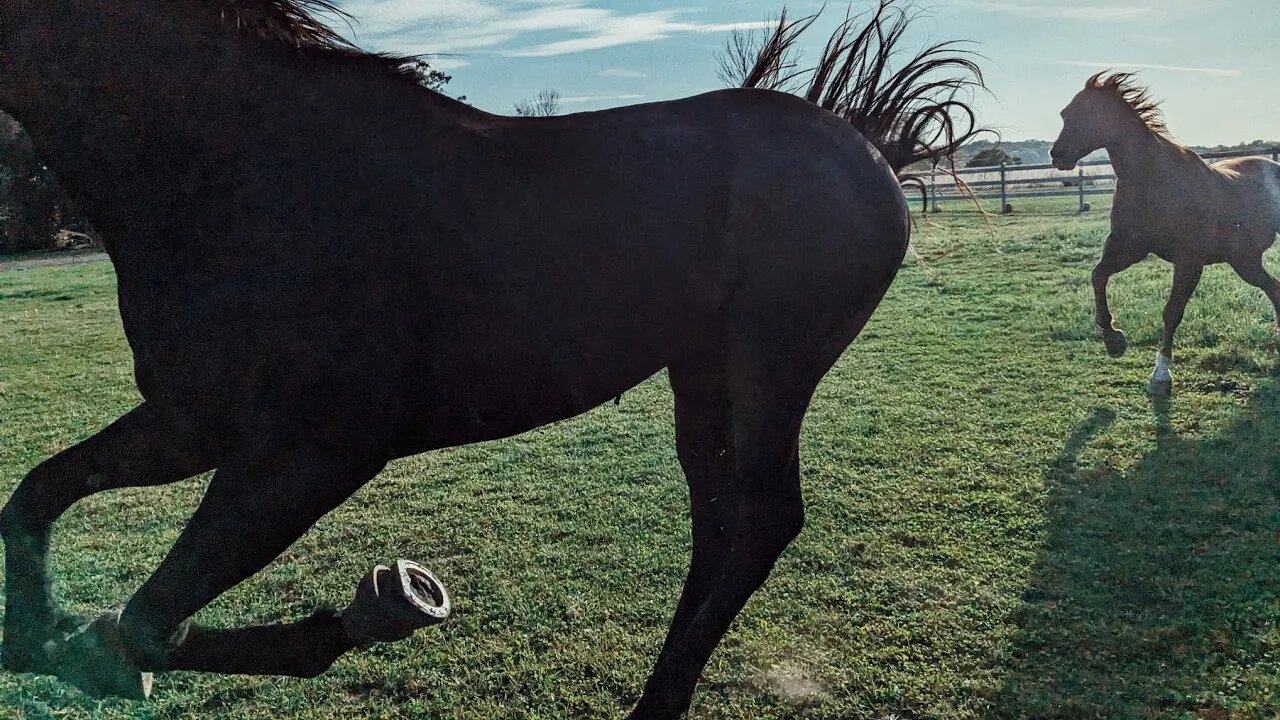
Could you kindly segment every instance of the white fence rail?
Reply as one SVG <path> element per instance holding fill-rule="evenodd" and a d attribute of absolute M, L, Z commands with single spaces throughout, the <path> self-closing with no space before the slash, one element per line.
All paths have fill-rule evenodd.
<path fill-rule="evenodd" d="M 980 200 L 999 200 L 1001 212 L 1013 212 L 1013 201 L 1019 199 L 1053 197 L 1077 197 L 1080 213 L 1090 209 L 1085 197 L 1113 193 L 1115 177 L 1109 160 L 1080 162 L 1076 170 L 1067 172 L 1059 171 L 1048 164 L 1023 165 L 1019 164 L 959 169 L 955 172 Z M 949 174 L 935 173 L 924 179 L 923 208 L 925 212 L 940 212 L 943 201 L 952 200 L 968 201 L 968 195 L 961 190 Z M 1207 160 L 1252 156 L 1268 156 L 1280 162 L 1280 146 L 1263 150 L 1205 153 L 1200 156 Z"/>

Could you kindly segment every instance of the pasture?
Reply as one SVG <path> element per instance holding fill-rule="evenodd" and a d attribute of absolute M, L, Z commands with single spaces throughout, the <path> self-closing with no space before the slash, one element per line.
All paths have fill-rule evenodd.
<path fill-rule="evenodd" d="M 691 718 L 1181 718 L 1272 717 L 1280 703 L 1280 385 L 1271 307 L 1223 266 L 1208 270 L 1180 331 L 1173 398 L 1154 404 L 1142 393 L 1159 338 L 1171 269 L 1152 259 L 1112 281 L 1112 307 L 1131 344 L 1125 359 L 1108 360 L 1093 324 L 1089 272 L 1105 237 L 1109 200 L 1080 217 L 1068 199 L 1020 202 L 1016 215 L 983 217 L 958 207 L 918 222 L 914 241 L 924 264 L 909 259 L 870 325 L 820 387 L 804 428 L 802 458 L 808 524 L 712 658 L 690 714 Z M 176 673 L 158 677 L 155 697 L 147 703 L 90 700 L 52 678 L 0 674 L 0 714 L 18 717 L 617 718 L 630 707 L 648 674 L 683 579 L 689 538 L 686 489 L 673 449 L 669 388 L 656 376 L 624 396 L 623 403 L 511 440 L 438 452 L 396 462 L 266 570 L 197 616 L 205 623 L 268 622 L 302 615 L 318 604 L 345 604 L 369 565 L 402 556 L 420 560 L 444 580 L 456 601 L 454 619 L 404 642 L 350 654 L 318 680 L 262 679 Z M 109 263 L 0 272 L 0 488 L 6 495 L 31 465 L 99 428 L 135 403 L 129 352 L 118 323 Z M 200 498 L 202 479 L 158 489 L 120 491 L 83 501 L 56 526 L 56 593 L 76 609 L 96 612 L 124 600 L 153 569 Z"/>

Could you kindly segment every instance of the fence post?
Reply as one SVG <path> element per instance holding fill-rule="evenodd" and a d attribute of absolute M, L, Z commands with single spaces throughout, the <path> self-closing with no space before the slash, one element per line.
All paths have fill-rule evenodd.
<path fill-rule="evenodd" d="M 1079 212 L 1081 213 L 1085 212 L 1085 181 L 1084 166 L 1080 165 L 1078 168 L 1078 182 Z"/>
<path fill-rule="evenodd" d="M 1000 165 L 1000 213 L 1005 214 L 1008 208 L 1006 178 L 1006 164 L 1003 160 Z"/>
<path fill-rule="evenodd" d="M 939 209 L 938 192 L 936 184 L 936 168 L 931 174 L 930 178 L 929 191 L 931 197 L 932 213 L 939 213 Z"/>

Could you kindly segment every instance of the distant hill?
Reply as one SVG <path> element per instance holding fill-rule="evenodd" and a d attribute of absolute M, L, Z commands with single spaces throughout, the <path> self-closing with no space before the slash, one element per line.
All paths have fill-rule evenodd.
<path fill-rule="evenodd" d="M 996 147 L 1000 148 L 1010 155 L 1021 159 L 1023 164 L 1044 164 L 1050 161 L 1050 151 L 1053 141 L 1034 140 L 1016 141 L 1001 141 L 979 140 L 964 146 L 959 153 L 959 157 L 963 161 L 982 151 Z"/>
<path fill-rule="evenodd" d="M 1050 152 L 1053 142 L 1044 140 L 1000 141 L 979 140 L 964 146 L 959 153 L 960 165 L 969 158 L 984 150 L 998 146 L 1010 155 L 1021 159 L 1024 164 L 1046 164 L 1050 162 Z M 1201 146 L 1190 146 L 1197 153 L 1238 151 L 1261 151 L 1280 146 L 1280 140 L 1267 141 L 1256 140 L 1251 142 L 1244 142 L 1233 145 L 1219 145 L 1211 147 Z M 1107 158 L 1105 151 L 1099 151 L 1085 158 L 1089 160 L 1098 160 Z"/>
<path fill-rule="evenodd" d="M 1225 152 L 1240 151 L 1259 152 L 1272 149 L 1280 146 L 1280 140 L 1262 141 L 1264 140 L 1256 140 L 1251 142 L 1239 143 L 1235 145 L 1228 146 L 1220 145 L 1211 147 L 1199 146 L 1192 146 L 1193 150 L 1198 153 L 1215 152 Z"/>

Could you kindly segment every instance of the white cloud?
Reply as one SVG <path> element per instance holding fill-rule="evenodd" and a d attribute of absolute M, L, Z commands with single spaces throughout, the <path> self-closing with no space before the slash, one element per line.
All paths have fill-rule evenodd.
<path fill-rule="evenodd" d="M 432 69 L 447 72 L 469 66 L 471 64 L 468 60 L 456 58 L 445 58 L 433 57 L 429 59 L 429 64 Z"/>
<path fill-rule="evenodd" d="M 1030 4 L 1019 2 L 1006 2 L 982 0 L 958 0 L 953 4 L 984 11 L 1008 14 L 1037 19 L 1060 19 L 1096 22 L 1134 21 L 1152 17 L 1158 14 L 1156 10 L 1150 7 L 1133 5 L 1082 5 L 1062 3 L 1048 5 L 1041 3 Z"/>
<path fill-rule="evenodd" d="M 599 74 L 604 77 L 635 79 L 649 78 L 648 74 L 638 70 L 622 68 L 609 68 Z"/>
<path fill-rule="evenodd" d="M 508 55 L 520 57 L 542 57 L 568 54 L 638 43 L 663 40 L 680 33 L 712 33 L 754 28 L 773 24 L 764 23 L 702 24 L 679 21 L 675 11 L 658 11 L 647 13 L 610 17 L 608 21 L 592 27 L 575 28 L 583 36 L 507 51 Z"/>
<path fill-rule="evenodd" d="M 734 23 L 701 25 L 697 27 L 692 31 L 702 33 L 716 33 L 731 32 L 741 30 L 768 29 L 774 28 L 777 24 L 777 20 L 769 20 L 765 21 L 740 22 Z"/>
<path fill-rule="evenodd" d="M 717 33 L 761 27 L 772 23 L 701 23 L 687 20 L 683 11 L 671 10 L 631 13 L 596 6 L 601 0 L 347 0 L 342 7 L 358 19 L 353 38 L 375 50 L 414 53 L 492 52 L 516 57 L 545 57 L 666 39 L 676 35 L 692 33 Z M 543 35 L 540 43 L 526 36 L 535 34 Z"/>
<path fill-rule="evenodd" d="M 1212 68 L 1140 63 L 1123 63 L 1080 61 L 1061 61 L 1061 64 L 1099 69 L 1111 68 L 1120 69 L 1134 69 L 1188 73 L 1219 77 L 1235 77 L 1242 75 L 1242 70 L 1238 68 Z"/>
<path fill-rule="evenodd" d="M 428 24 L 438 26 L 458 26 L 477 25 L 498 16 L 498 10 L 485 0 L 451 0 L 447 3 L 418 0 L 347 0 L 342 3 L 342 9 L 357 19 L 356 33 L 361 34 L 366 30 L 376 35 L 392 33 L 416 28 Z"/>
<path fill-rule="evenodd" d="M 616 95 L 587 95 L 563 97 L 559 98 L 560 102 L 566 104 L 576 104 L 619 101 L 644 99 L 646 96 L 642 94 L 618 94 Z"/>

